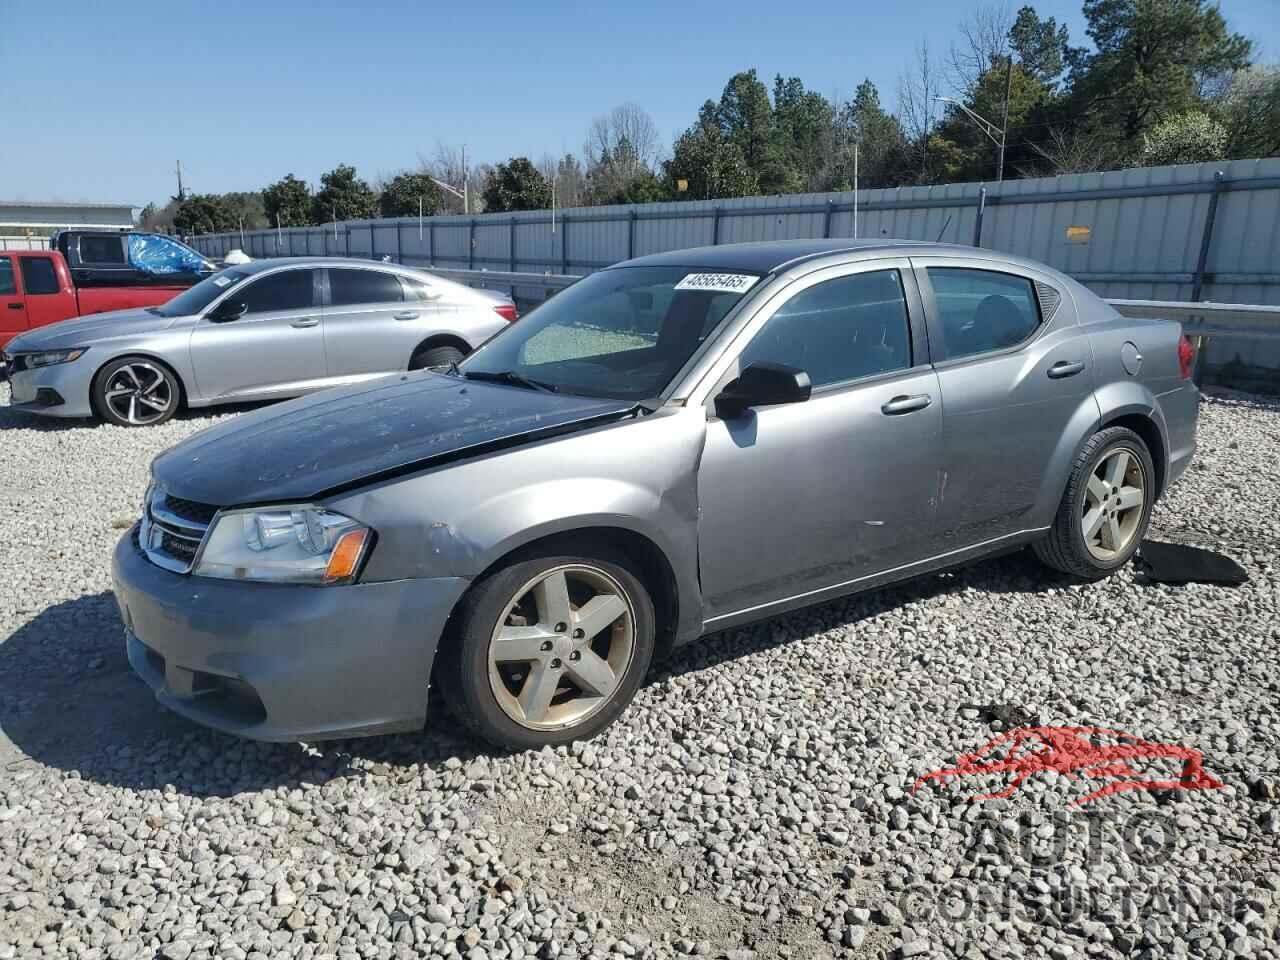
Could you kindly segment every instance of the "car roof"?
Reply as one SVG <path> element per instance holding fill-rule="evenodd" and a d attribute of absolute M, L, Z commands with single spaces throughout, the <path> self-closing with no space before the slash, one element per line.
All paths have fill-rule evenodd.
<path fill-rule="evenodd" d="M 287 266 L 306 267 L 372 267 L 394 272 L 411 274 L 420 272 L 409 267 L 386 261 L 354 257 L 322 256 L 305 256 L 297 257 L 256 258 L 247 263 L 233 265 L 232 269 L 248 274 L 254 274 L 264 270 Z"/>
<path fill-rule="evenodd" d="M 816 258 L 844 253 L 870 259 L 880 256 L 920 256 L 943 255 L 973 257 L 1009 264 L 1044 267 L 1018 257 L 977 247 L 906 240 L 800 239 L 723 244 L 684 249 L 645 256 L 617 264 L 610 268 L 641 266 L 665 266 L 747 271 L 766 274 Z"/>

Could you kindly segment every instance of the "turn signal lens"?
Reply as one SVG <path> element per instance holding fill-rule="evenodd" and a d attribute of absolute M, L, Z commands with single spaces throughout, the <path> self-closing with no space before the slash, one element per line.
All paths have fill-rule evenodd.
<path fill-rule="evenodd" d="M 344 533 L 335 544 L 325 571 L 324 579 L 326 583 L 342 582 L 352 579 L 358 570 L 369 536 L 369 530 L 364 527 Z"/>

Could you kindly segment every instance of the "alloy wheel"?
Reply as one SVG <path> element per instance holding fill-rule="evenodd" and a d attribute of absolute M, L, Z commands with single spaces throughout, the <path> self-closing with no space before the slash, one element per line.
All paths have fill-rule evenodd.
<path fill-rule="evenodd" d="M 636 616 L 633 602 L 621 585 L 604 570 L 584 563 L 555 567 L 525 584 L 509 602 L 491 636 L 488 655 L 490 686 L 499 706 L 513 722 L 534 730 L 560 729 L 581 723 L 611 701 L 628 670 L 635 651 Z"/>
<path fill-rule="evenodd" d="M 103 397 L 114 413 L 131 424 L 145 425 L 164 418 L 172 408 L 176 400 L 174 389 L 163 372 L 152 364 L 140 361 L 127 364 L 114 371 L 105 385 Z"/>
<path fill-rule="evenodd" d="M 1113 561 L 1130 547 L 1140 531 L 1146 499 L 1147 479 L 1141 460 L 1126 448 L 1119 448 L 1112 451 L 1099 462 L 1090 475 L 1086 491 L 1081 523 L 1085 544 L 1094 558 L 1104 562 Z"/>

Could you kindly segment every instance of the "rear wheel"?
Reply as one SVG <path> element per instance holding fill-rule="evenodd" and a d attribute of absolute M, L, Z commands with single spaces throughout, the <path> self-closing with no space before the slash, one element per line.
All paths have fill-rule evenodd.
<path fill-rule="evenodd" d="M 593 736 L 614 721 L 632 700 L 649 668 L 655 645 L 654 608 L 647 589 L 620 557 L 605 557 L 593 550 L 594 556 L 554 555 L 514 562 L 477 583 L 461 604 L 452 632 L 436 659 L 435 686 L 463 722 L 477 735 L 506 749 L 535 749 Z"/>
<path fill-rule="evenodd" d="M 181 390 L 176 375 L 162 363 L 145 357 L 125 357 L 109 362 L 95 377 L 91 393 L 92 404 L 99 416 L 106 421 L 120 426 L 150 426 L 166 422 L 177 412 L 181 398 Z"/>
<path fill-rule="evenodd" d="M 1129 562 L 1147 531 L 1155 492 L 1155 473 L 1149 450 L 1138 435 L 1125 427 L 1112 427 L 1094 435 L 1079 454 L 1064 497 L 1048 537 L 1034 546 L 1038 557 L 1050 567 L 1085 579 L 1098 580 Z"/>
<path fill-rule="evenodd" d="M 437 371 L 447 370 L 451 364 L 459 362 L 466 356 L 463 351 L 453 346 L 439 346 L 421 349 L 414 353 L 410 361 L 408 369 L 413 370 L 427 369 Z"/>

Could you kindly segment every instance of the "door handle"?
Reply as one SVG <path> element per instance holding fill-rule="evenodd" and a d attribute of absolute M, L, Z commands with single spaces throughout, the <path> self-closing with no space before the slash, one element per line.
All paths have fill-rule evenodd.
<path fill-rule="evenodd" d="M 406 311 L 394 315 L 394 319 L 398 321 L 407 321 L 416 319 L 421 315 L 415 311 Z"/>
<path fill-rule="evenodd" d="M 902 395 L 893 398 L 882 405 L 881 410 L 884 415 L 899 415 L 927 408 L 931 402 L 931 397 L 926 394 L 912 396 Z"/>
<path fill-rule="evenodd" d="M 7 304 L 7 308 L 14 310 L 20 310 L 24 308 L 24 304 L 20 303 L 11 302 Z"/>
<path fill-rule="evenodd" d="M 1081 361 L 1059 361 L 1051 366 L 1047 372 L 1048 377 L 1055 379 L 1059 379 L 1069 377 L 1078 374 L 1084 370 L 1084 363 Z"/>
<path fill-rule="evenodd" d="M 319 319 L 312 317 L 297 318 L 291 322 L 291 326 L 295 328 L 306 328 L 313 327 L 319 324 Z"/>

